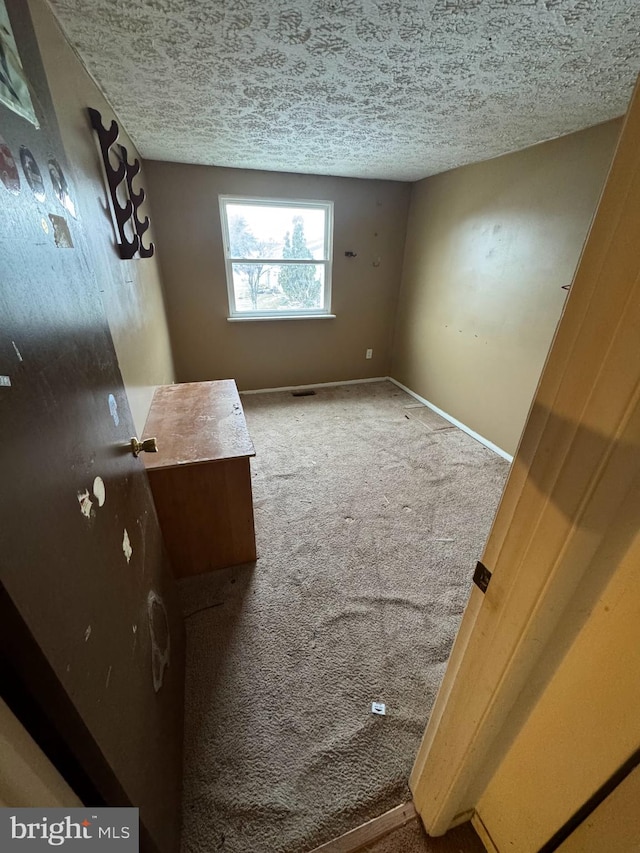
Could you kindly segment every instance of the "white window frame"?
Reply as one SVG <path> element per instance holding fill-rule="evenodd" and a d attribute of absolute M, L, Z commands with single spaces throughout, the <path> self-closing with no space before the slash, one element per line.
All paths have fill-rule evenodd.
<path fill-rule="evenodd" d="M 249 196 L 219 195 L 219 205 L 227 284 L 229 320 L 277 319 L 309 318 L 316 317 L 320 318 L 335 317 L 331 312 L 333 245 L 333 201 L 286 198 L 258 198 Z M 230 257 L 229 232 L 227 213 L 227 205 L 232 203 L 249 204 L 257 206 L 274 207 L 278 206 L 315 209 L 322 208 L 325 212 L 325 244 L 327 257 L 323 259 L 304 261 L 293 259 L 259 259 L 255 258 L 243 259 Z M 324 285 L 323 308 L 319 309 L 302 308 L 298 309 L 265 311 L 261 310 L 241 311 L 236 310 L 232 263 L 252 263 L 259 261 L 276 265 L 310 263 L 324 266 Z"/>

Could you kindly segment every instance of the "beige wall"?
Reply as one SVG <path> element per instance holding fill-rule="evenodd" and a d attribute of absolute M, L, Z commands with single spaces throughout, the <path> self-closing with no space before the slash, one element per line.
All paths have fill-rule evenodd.
<path fill-rule="evenodd" d="M 44 0 L 30 0 L 29 4 L 65 148 L 72 170 L 73 189 L 80 215 L 88 226 L 86 230 L 90 254 L 108 319 L 122 375 L 137 429 L 141 433 L 156 385 L 174 381 L 173 365 L 163 300 L 157 258 L 122 261 L 114 248 L 114 231 L 110 219 L 104 212 L 106 197 L 99 156 L 86 110 L 89 105 L 96 108 L 103 114 L 103 121 L 107 126 L 115 115 L 63 36 L 52 13 Z M 131 157 L 135 155 L 135 148 L 126 134 L 121 131 L 119 141 L 126 145 Z M 147 185 L 144 173 L 140 185 Z"/>
<path fill-rule="evenodd" d="M 149 161 L 145 163 L 179 381 L 194 381 L 234 377 L 242 390 L 380 376 L 388 374 L 392 324 L 400 278 L 410 186 L 399 183 L 216 168 Z M 337 319 L 227 322 L 228 304 L 218 204 L 218 194 L 326 200 L 334 200 L 334 251 L 332 307 Z M 355 259 L 344 258 L 345 250 L 358 253 Z M 365 349 L 373 348 L 373 359 L 365 360 Z M 378 257 L 381 265 L 372 266 Z"/>
<path fill-rule="evenodd" d="M 83 805 L 56 769 L 2 699 L 0 699 L 0 808 L 43 807 L 79 807 Z"/>
<path fill-rule="evenodd" d="M 505 156 L 438 175 L 413 184 L 401 290 L 393 348 L 391 376 L 513 455 L 566 297 L 563 285 L 570 284 L 613 154 L 621 124 L 618 120 Z"/>

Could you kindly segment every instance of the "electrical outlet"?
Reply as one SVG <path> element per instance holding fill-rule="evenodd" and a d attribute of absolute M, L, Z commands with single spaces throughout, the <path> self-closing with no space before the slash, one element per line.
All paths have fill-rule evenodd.
<path fill-rule="evenodd" d="M 366 350 L 366 359 L 372 359 L 373 353 L 373 349 L 370 348 Z"/>

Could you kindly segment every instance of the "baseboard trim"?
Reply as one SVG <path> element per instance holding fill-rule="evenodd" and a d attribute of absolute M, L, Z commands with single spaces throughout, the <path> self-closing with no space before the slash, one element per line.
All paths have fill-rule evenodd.
<path fill-rule="evenodd" d="M 381 382 L 385 381 L 389 378 L 387 376 L 330 382 L 320 383 L 315 383 L 292 386 L 280 386 L 280 387 L 245 390 L 238 392 L 242 395 L 248 395 L 264 393 L 273 393 L 298 390 L 335 387 L 346 385 L 350 385 Z"/>
<path fill-rule="evenodd" d="M 392 377 L 386 377 L 395 385 L 454 425 L 491 450 L 495 453 L 511 463 L 514 457 L 461 422 L 410 389 Z"/>
<path fill-rule="evenodd" d="M 471 823 L 476 833 L 485 847 L 488 853 L 500 853 L 484 824 L 477 811 L 475 811 L 471 819 Z"/>
<path fill-rule="evenodd" d="M 412 801 L 399 806 L 336 838 L 314 849 L 311 853 L 355 853 L 377 841 L 399 828 L 419 818 Z"/>

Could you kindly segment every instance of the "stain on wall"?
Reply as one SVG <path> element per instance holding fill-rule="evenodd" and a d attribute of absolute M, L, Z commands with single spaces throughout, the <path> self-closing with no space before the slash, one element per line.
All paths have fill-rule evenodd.
<path fill-rule="evenodd" d="M 117 402 L 113 394 L 108 394 L 108 401 L 109 411 L 113 420 L 115 425 L 118 426 L 119 424 L 119 420 L 118 407 Z"/>

